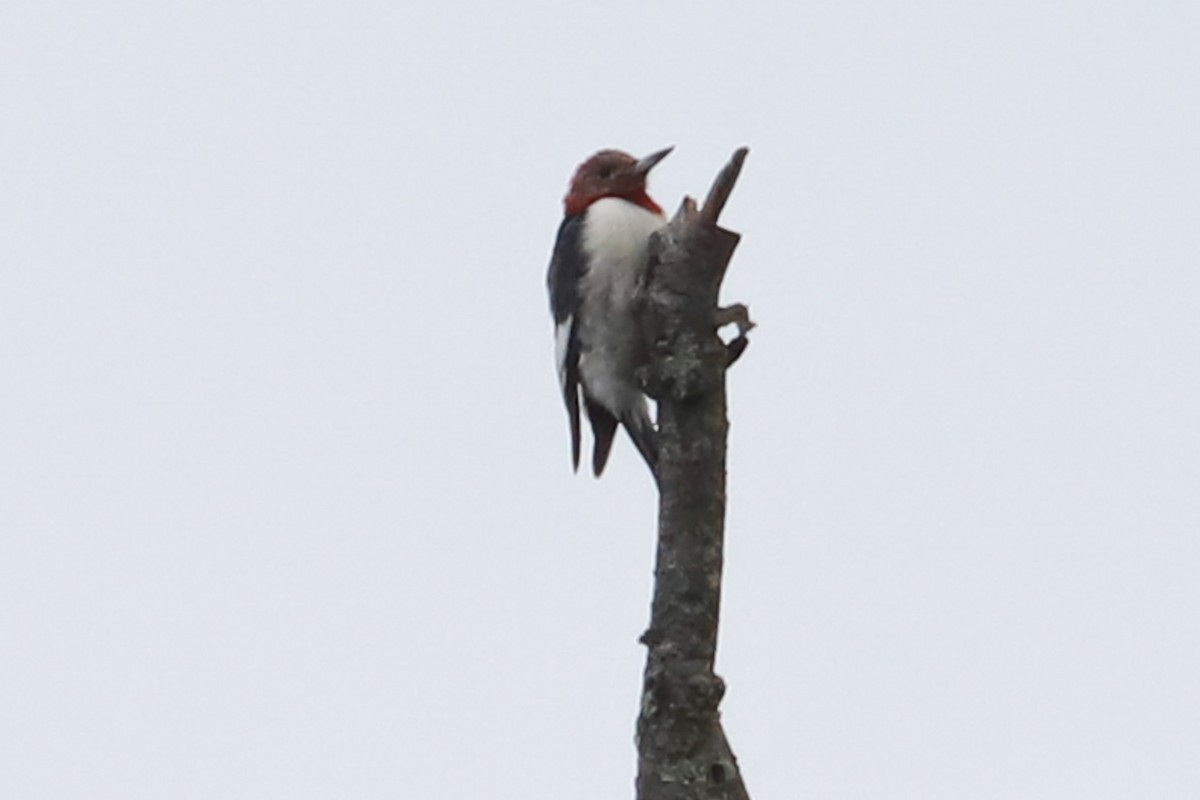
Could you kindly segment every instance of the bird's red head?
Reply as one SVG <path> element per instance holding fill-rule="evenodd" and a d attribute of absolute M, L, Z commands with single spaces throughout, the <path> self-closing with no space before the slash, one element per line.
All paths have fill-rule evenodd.
<path fill-rule="evenodd" d="M 640 159 L 618 150 L 601 150 L 579 165 L 564 201 L 566 215 L 582 214 L 594 201 L 607 197 L 615 197 L 627 200 L 660 215 L 662 210 L 646 193 L 646 181 L 649 171 L 672 151 L 671 146 Z"/>

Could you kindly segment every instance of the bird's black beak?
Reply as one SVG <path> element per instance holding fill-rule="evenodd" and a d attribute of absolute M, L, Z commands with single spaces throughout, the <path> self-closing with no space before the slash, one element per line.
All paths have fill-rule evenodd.
<path fill-rule="evenodd" d="M 644 157 L 635 164 L 634 171 L 636 174 L 644 176 L 656 165 L 673 151 L 673 146 L 668 147 Z"/>

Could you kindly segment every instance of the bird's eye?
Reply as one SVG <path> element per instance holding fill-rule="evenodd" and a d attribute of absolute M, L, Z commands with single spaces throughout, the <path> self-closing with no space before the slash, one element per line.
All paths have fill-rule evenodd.
<path fill-rule="evenodd" d="M 598 172 L 598 177 L 605 180 L 610 179 L 613 175 L 613 171 L 612 167 L 605 166 L 600 168 Z"/>

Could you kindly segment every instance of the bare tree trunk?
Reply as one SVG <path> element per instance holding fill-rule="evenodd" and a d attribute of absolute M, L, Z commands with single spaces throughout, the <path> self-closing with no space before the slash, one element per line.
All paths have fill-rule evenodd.
<path fill-rule="evenodd" d="M 719 289 L 739 235 L 716 227 L 716 220 L 736 180 L 747 151 L 743 147 L 717 177 L 702 210 L 688 197 L 666 228 L 651 240 L 651 261 L 639 319 L 650 351 L 641 376 L 647 393 L 658 401 L 659 447 L 659 535 L 650 627 L 641 639 L 649 648 L 637 734 L 639 761 L 637 800 L 749 800 L 742 778 L 720 722 L 718 707 L 725 685 L 713 672 L 719 617 L 725 506 L 725 461 L 727 434 L 725 371 L 746 347 L 745 333 L 751 326 L 745 306 L 718 309 Z M 739 334 L 727 347 L 717 335 L 718 325 L 737 322 Z"/>

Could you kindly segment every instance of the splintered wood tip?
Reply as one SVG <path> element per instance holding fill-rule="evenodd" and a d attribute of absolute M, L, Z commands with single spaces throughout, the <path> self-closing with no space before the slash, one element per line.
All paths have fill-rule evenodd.
<path fill-rule="evenodd" d="M 749 151 L 748 147 L 741 147 L 733 153 L 730 160 L 723 168 L 714 181 L 701 211 L 701 222 L 708 227 L 715 227 L 719 216 L 733 189 Z"/>

